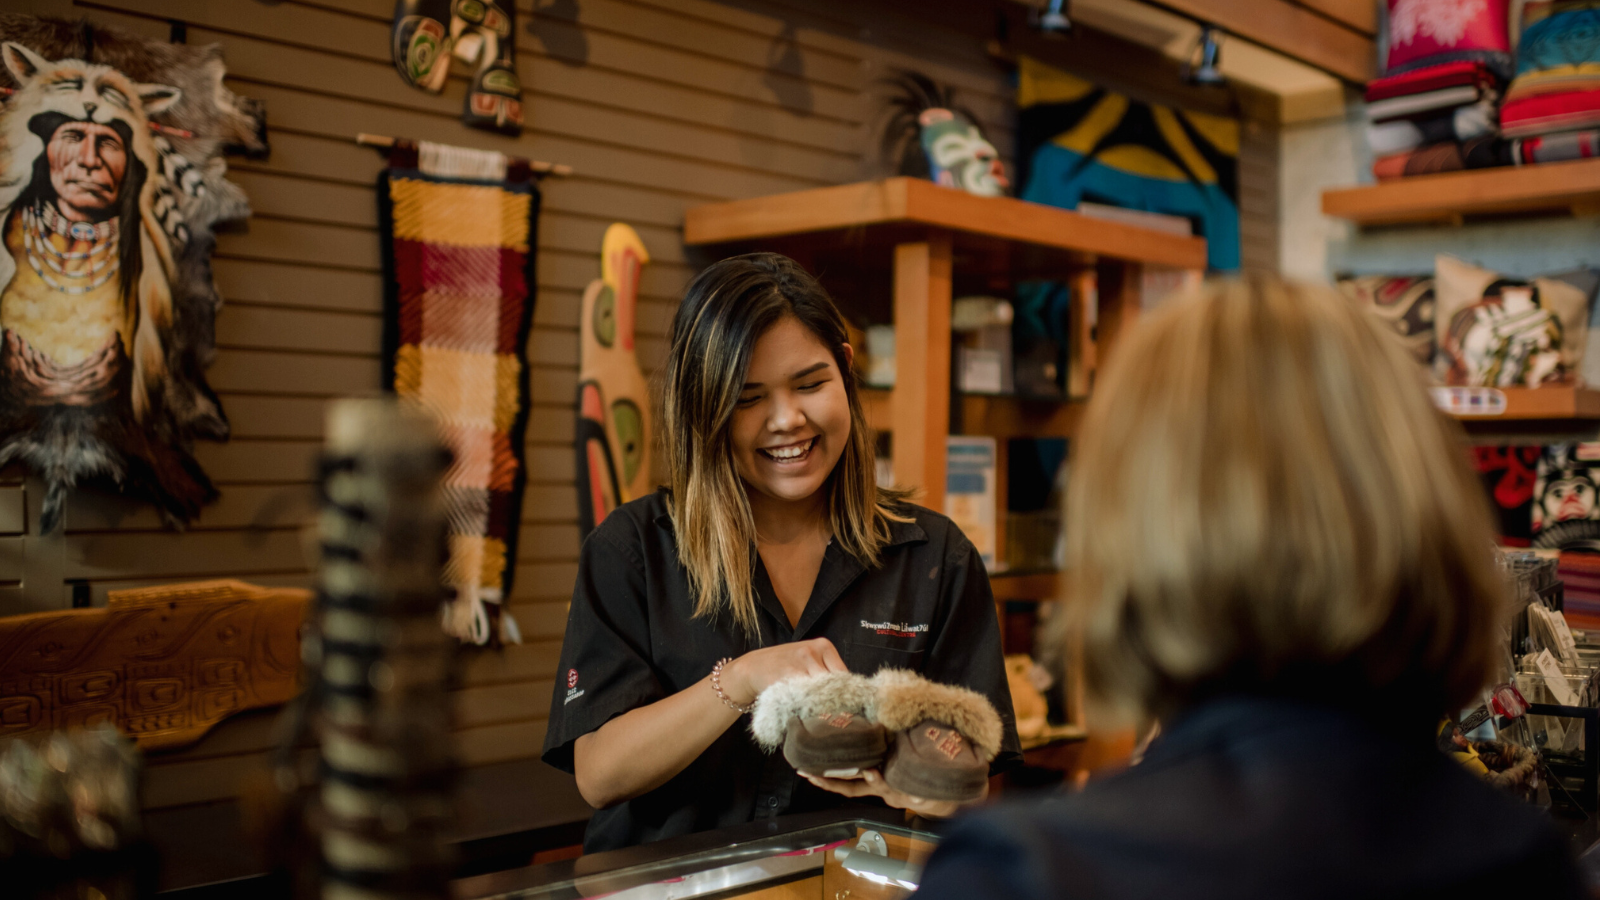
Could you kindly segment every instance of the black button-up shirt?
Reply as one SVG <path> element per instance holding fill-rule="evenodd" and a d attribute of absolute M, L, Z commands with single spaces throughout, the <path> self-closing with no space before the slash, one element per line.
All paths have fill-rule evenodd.
<path fill-rule="evenodd" d="M 852 672 L 870 675 L 885 666 L 917 671 L 935 682 L 961 684 L 987 695 L 1006 725 L 1003 747 L 991 770 L 1000 771 L 1020 758 L 995 609 L 985 569 L 975 548 L 948 518 L 918 506 L 906 507 L 913 522 L 891 524 L 891 541 L 872 570 L 831 542 L 799 622 L 792 628 L 759 559 L 754 579 L 759 609 L 759 639 L 750 639 L 725 614 L 714 621 L 696 617 L 686 573 L 680 564 L 665 495 L 661 491 L 614 509 L 584 543 L 551 708 L 543 760 L 572 773 L 574 741 L 619 715 L 669 696 L 703 680 L 717 660 L 780 643 L 826 636 Z M 683 771 L 655 790 L 595 813 L 586 832 L 585 852 L 594 852 L 744 823 L 755 819 L 880 801 L 850 799 L 818 789 L 798 776 L 779 753 L 769 757 L 757 747 L 743 719 L 728 730 Z"/>

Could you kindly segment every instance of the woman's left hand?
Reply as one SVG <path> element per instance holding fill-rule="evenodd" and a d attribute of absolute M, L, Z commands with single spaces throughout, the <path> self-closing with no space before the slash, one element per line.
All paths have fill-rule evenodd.
<path fill-rule="evenodd" d="M 918 815 L 931 818 L 947 818 L 953 815 L 966 804 L 953 801 L 925 800 L 896 790 L 888 786 L 878 770 L 869 769 L 858 779 L 839 779 L 822 777 L 803 772 L 799 773 L 816 787 L 848 797 L 877 796 L 889 806 L 908 810 Z M 984 796 L 987 796 L 987 782 L 984 787 Z M 981 802 L 981 797 L 972 803 Z"/>

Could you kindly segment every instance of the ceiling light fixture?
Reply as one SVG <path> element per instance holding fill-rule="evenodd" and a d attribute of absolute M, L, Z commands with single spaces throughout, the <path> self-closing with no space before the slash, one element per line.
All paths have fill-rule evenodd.
<path fill-rule="evenodd" d="M 1225 84 L 1226 80 L 1219 67 L 1220 39 L 1221 32 L 1212 24 L 1202 24 L 1200 34 L 1195 47 L 1184 64 L 1182 74 L 1185 81 L 1191 84 L 1205 86 L 1217 86 Z"/>
<path fill-rule="evenodd" d="M 1034 23 L 1039 30 L 1048 34 L 1057 34 L 1071 31 L 1071 23 L 1066 12 L 1067 0 L 1050 0 L 1044 10 L 1036 10 L 1036 17 Z"/>

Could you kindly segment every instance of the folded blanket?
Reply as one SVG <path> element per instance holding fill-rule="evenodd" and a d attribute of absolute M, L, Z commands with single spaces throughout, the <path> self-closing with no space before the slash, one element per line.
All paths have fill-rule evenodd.
<path fill-rule="evenodd" d="M 1600 89 L 1600 63 L 1582 63 L 1529 73 L 1517 77 L 1506 90 L 1505 100 L 1509 102 L 1541 95 L 1594 90 Z"/>
<path fill-rule="evenodd" d="M 1498 78 L 1479 60 L 1460 60 L 1426 67 L 1376 79 L 1368 84 L 1364 95 L 1366 102 L 1371 103 L 1392 98 L 1420 94 L 1451 87 L 1472 86 L 1483 89 L 1499 87 Z"/>
<path fill-rule="evenodd" d="M 1514 164 L 1521 165 L 1556 162 L 1589 158 L 1600 156 L 1600 130 L 1590 130 L 1541 136 L 1512 140 L 1511 145 L 1511 154 Z"/>
<path fill-rule="evenodd" d="M 1536 95 L 1600 89 L 1600 10 L 1593 2 L 1552 2 L 1542 0 L 1522 4 L 1522 32 L 1517 54 L 1517 73 L 1508 89 L 1507 100 L 1522 100 Z"/>
<path fill-rule="evenodd" d="M 1502 105 L 1500 117 L 1502 133 L 1508 138 L 1523 137 L 1600 127 L 1600 89 L 1535 95 Z"/>
<path fill-rule="evenodd" d="M 1369 124 L 1367 128 L 1367 140 L 1373 156 L 1383 156 L 1415 149 L 1422 146 L 1449 141 L 1459 141 L 1494 134 L 1497 130 L 1495 105 L 1490 97 L 1477 102 L 1428 116 Z"/>
<path fill-rule="evenodd" d="M 1463 141 L 1448 141 L 1377 158 L 1373 165 L 1374 176 L 1380 180 L 1469 169 L 1486 168 L 1511 164 L 1510 147 L 1508 142 L 1498 137 L 1486 136 Z"/>
<path fill-rule="evenodd" d="M 1416 94 L 1394 97 L 1367 104 L 1368 121 L 1379 122 L 1415 116 L 1477 102 L 1489 92 L 1475 85 L 1462 85 Z"/>

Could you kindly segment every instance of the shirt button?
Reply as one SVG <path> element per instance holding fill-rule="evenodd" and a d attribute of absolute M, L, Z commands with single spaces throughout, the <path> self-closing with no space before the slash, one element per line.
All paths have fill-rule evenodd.
<path fill-rule="evenodd" d="M 779 804 L 779 799 L 775 796 L 769 796 L 766 801 L 768 808 L 776 808 Z"/>

